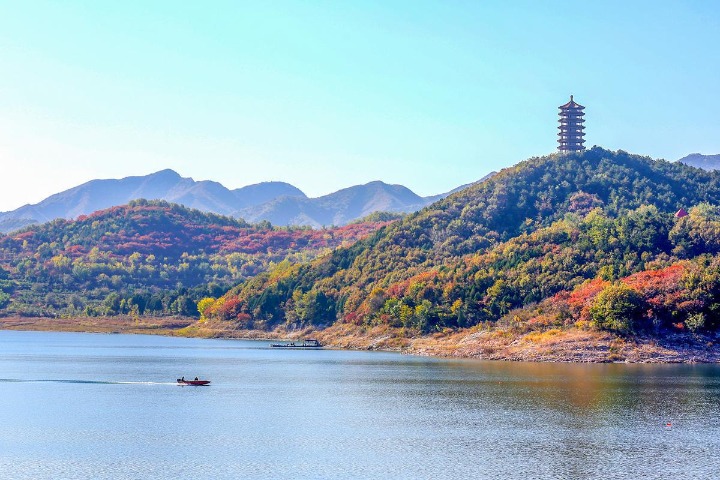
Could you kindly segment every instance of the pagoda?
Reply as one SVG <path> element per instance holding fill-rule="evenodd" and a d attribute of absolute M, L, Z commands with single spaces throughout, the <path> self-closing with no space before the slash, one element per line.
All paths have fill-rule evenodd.
<path fill-rule="evenodd" d="M 585 150 L 584 143 L 584 109 L 585 107 L 575 102 L 571 94 L 569 102 L 559 107 L 560 110 L 559 117 L 558 150 L 561 152 L 566 152 L 581 151 Z"/>

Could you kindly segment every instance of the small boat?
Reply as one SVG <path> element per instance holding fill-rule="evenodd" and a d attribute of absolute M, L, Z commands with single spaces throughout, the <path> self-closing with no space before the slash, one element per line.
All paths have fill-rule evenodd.
<path fill-rule="evenodd" d="M 178 384 L 183 386 L 185 385 L 198 386 L 205 386 L 211 384 L 210 380 L 201 380 L 196 377 L 194 380 L 187 380 L 183 378 L 176 379 Z"/>
<path fill-rule="evenodd" d="M 309 349 L 318 349 L 323 347 L 318 340 L 312 339 L 308 339 L 300 343 L 291 342 L 285 343 L 273 343 L 269 346 L 275 348 L 279 348 L 302 349 L 302 348 Z"/>

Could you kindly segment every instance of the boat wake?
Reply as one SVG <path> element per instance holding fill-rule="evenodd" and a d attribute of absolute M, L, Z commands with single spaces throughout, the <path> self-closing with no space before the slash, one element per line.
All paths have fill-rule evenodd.
<path fill-rule="evenodd" d="M 113 381 L 91 380 L 59 379 L 0 379 L 0 383 L 50 383 L 73 384 L 86 384 L 109 385 L 176 385 L 176 382 L 162 382 L 140 381 Z"/>

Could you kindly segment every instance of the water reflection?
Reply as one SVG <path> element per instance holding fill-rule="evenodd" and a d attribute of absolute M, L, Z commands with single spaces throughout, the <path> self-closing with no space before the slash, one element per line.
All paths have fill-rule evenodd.
<path fill-rule="evenodd" d="M 642 405 L 647 409 L 653 409 L 659 412 L 671 404 L 678 408 L 684 405 L 703 406 L 711 410 L 720 406 L 720 369 L 714 365 L 682 365 L 568 364 L 459 361 L 461 362 L 429 362 L 423 365 L 421 374 L 405 379 L 409 383 L 416 383 L 432 387 L 433 395 L 448 393 L 445 400 L 471 403 L 485 400 L 508 407 L 532 407 L 555 410 L 567 413 L 590 412 L 594 414 L 616 410 L 630 410 Z"/>
<path fill-rule="evenodd" d="M 484 475 L 502 473 L 516 478 L 526 475 L 535 478 L 627 478 L 651 474 L 651 478 L 687 478 L 688 464 L 697 472 L 707 472 L 719 464 L 714 455 L 706 456 L 708 450 L 719 448 L 717 411 L 720 404 L 720 372 L 717 366 L 695 365 L 591 365 L 415 360 L 378 366 L 381 373 L 367 379 L 352 391 L 370 406 L 377 406 L 378 397 L 391 401 L 385 406 L 385 422 L 412 426 L 405 432 L 416 448 L 431 448 L 426 441 L 438 438 L 460 450 L 470 450 L 485 463 L 477 470 Z M 415 436 L 408 432 L 422 432 Z"/>

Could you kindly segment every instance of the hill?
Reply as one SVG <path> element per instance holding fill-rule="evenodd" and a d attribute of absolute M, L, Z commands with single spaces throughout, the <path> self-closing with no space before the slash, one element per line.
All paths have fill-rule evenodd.
<path fill-rule="evenodd" d="M 271 227 L 267 222 L 255 225 L 239 220 L 160 201 L 137 200 L 127 205 L 99 211 L 73 221 L 57 220 L 0 237 L 0 313 L 43 316 L 66 315 L 109 315 L 125 313 L 163 315 L 197 315 L 196 304 L 201 297 L 221 294 L 233 285 L 266 270 L 275 263 L 305 261 L 338 246 L 351 243 L 389 222 L 366 223 L 325 230 Z"/>
<path fill-rule="evenodd" d="M 688 165 L 707 170 L 716 170 L 720 169 L 720 154 L 712 155 L 705 155 L 698 153 L 694 153 L 682 158 L 677 161 Z"/>
<path fill-rule="evenodd" d="M 427 333 L 483 326 L 498 328 L 516 323 L 530 329 L 540 313 L 521 313 L 598 277 L 614 287 L 629 275 L 671 267 L 681 261 L 709 262 L 718 252 L 716 207 L 720 202 L 720 173 L 703 171 L 681 164 L 596 148 L 581 153 L 533 158 L 501 172 L 382 229 L 351 246 L 310 262 L 270 271 L 238 286 L 213 304 L 206 303 L 206 316 L 248 328 L 295 328 L 348 324 L 364 326 L 383 325 Z M 652 310 L 632 314 L 646 317 L 639 324 L 657 334 L 690 321 L 690 315 L 703 315 L 706 330 L 718 326 L 712 300 L 674 314 Z M 574 327 L 580 319 L 561 311 L 538 323 L 538 329 Z M 634 333 L 595 322 L 586 328 L 625 334 Z M 695 293 L 712 299 L 715 279 Z M 692 210 L 688 219 L 676 219 L 673 214 L 681 207 Z M 640 289 L 631 295 L 644 296 Z M 233 308 L 216 308 L 231 303 Z"/>

